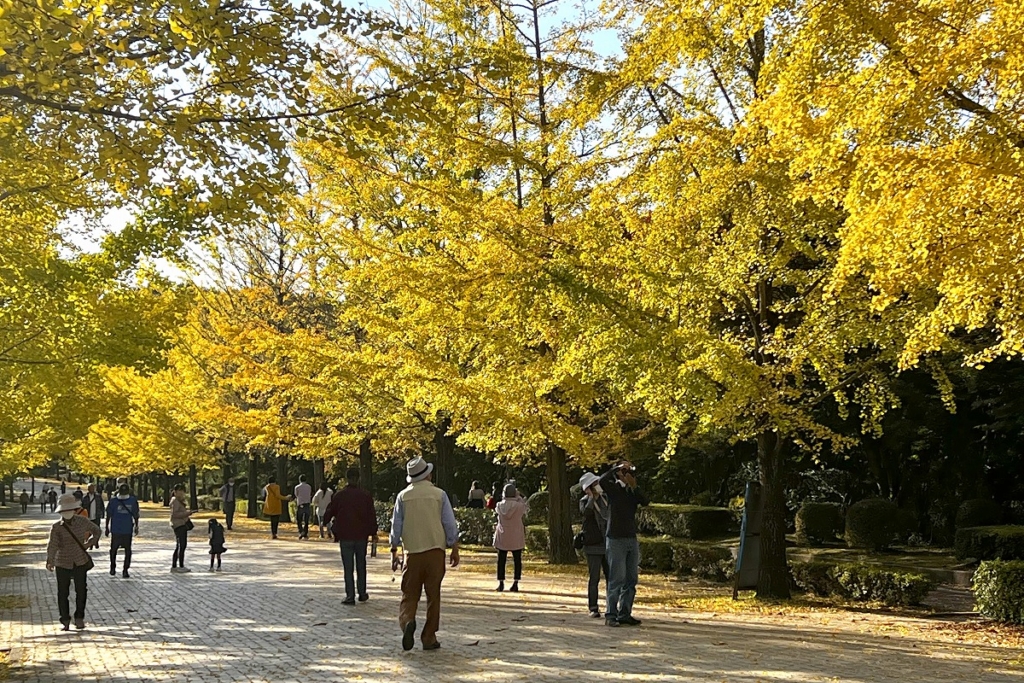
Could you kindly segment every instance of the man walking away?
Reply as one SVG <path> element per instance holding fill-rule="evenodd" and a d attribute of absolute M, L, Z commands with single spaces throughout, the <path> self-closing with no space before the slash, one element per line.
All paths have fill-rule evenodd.
<path fill-rule="evenodd" d="M 48 488 L 44 487 L 41 492 L 39 500 L 41 507 L 41 513 L 45 514 L 47 505 L 49 500 Z"/>
<path fill-rule="evenodd" d="M 57 507 L 58 497 L 56 489 L 51 488 L 48 495 L 48 500 L 50 507 L 51 513 L 55 512 Z"/>
<path fill-rule="evenodd" d="M 29 495 L 25 489 L 23 489 L 19 497 L 19 501 L 22 509 L 22 514 L 26 514 L 28 506 L 30 499 Z"/>
<path fill-rule="evenodd" d="M 88 519 L 94 523 L 97 527 L 101 527 L 101 521 L 104 516 L 104 506 L 101 495 L 96 492 L 96 485 L 90 484 L 87 489 L 87 493 L 83 496 L 82 503 L 82 508 L 86 510 Z M 99 539 L 97 538 L 93 547 L 98 547 Z"/>
<path fill-rule="evenodd" d="M 229 477 L 224 485 L 220 488 L 219 493 L 222 503 L 222 508 L 225 515 L 226 527 L 229 532 L 232 528 L 235 511 L 236 501 L 235 482 L 233 477 Z"/>
<path fill-rule="evenodd" d="M 638 489 L 635 477 L 635 469 L 630 462 L 620 461 L 601 477 L 600 484 L 608 502 L 608 524 L 606 546 L 606 555 L 609 569 L 606 614 L 606 625 L 611 626 L 627 625 L 632 626 L 640 625 L 641 621 L 632 617 L 632 609 L 638 581 L 639 559 L 639 546 L 637 537 L 636 510 L 638 506 L 646 506 L 649 499 Z"/>
<path fill-rule="evenodd" d="M 346 472 L 347 486 L 334 494 L 324 516 L 324 521 L 329 525 L 333 521 L 334 540 L 338 542 L 343 563 L 346 596 L 342 604 L 353 605 L 356 601 L 356 588 L 360 603 L 368 600 L 366 569 L 367 538 L 377 535 L 378 528 L 372 496 L 366 491 L 359 487 L 360 474 L 358 468 L 351 468 Z"/>
<path fill-rule="evenodd" d="M 300 475 L 299 480 L 300 483 L 294 488 L 294 497 L 297 507 L 296 518 L 299 539 L 308 539 L 308 535 L 311 511 L 312 491 L 312 487 L 307 483 L 305 475 Z"/>
<path fill-rule="evenodd" d="M 110 576 L 116 576 L 116 561 L 118 550 L 124 547 L 124 562 L 122 568 L 122 578 L 130 578 L 129 572 L 132 556 L 132 547 L 133 533 L 138 536 L 140 511 L 137 499 L 130 492 L 128 484 L 122 484 L 116 497 L 109 501 L 107 508 L 106 536 L 111 536 L 110 551 Z"/>
<path fill-rule="evenodd" d="M 440 590 L 445 571 L 445 547 L 451 548 L 451 567 L 459 565 L 458 538 L 458 526 L 449 500 L 445 492 L 431 483 L 433 465 L 416 456 L 407 463 L 407 480 L 410 485 L 398 494 L 395 504 L 390 538 L 393 570 L 398 568 L 398 545 L 403 545 L 405 554 L 399 622 L 403 634 L 402 647 L 407 651 L 413 648 L 416 625 L 415 617 L 421 593 L 426 592 L 427 614 L 420 640 L 425 651 L 441 648 L 436 636 L 440 621 Z"/>
<path fill-rule="evenodd" d="M 326 528 L 328 536 L 333 539 L 333 535 L 330 526 L 326 524 L 325 515 L 330 504 L 334 493 L 325 479 L 320 488 L 314 495 L 312 501 L 312 507 L 317 517 L 320 538 L 324 538 Z"/>

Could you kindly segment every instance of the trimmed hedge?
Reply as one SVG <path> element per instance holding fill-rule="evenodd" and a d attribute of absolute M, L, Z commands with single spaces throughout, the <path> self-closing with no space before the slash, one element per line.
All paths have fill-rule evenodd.
<path fill-rule="evenodd" d="M 459 526 L 459 537 L 460 543 L 465 544 L 492 546 L 496 523 L 496 516 L 493 511 L 485 509 L 467 508 L 462 507 L 453 509 Z"/>
<path fill-rule="evenodd" d="M 802 590 L 824 597 L 831 596 L 849 600 L 879 602 L 889 606 L 918 605 L 933 587 L 933 583 L 926 575 L 863 564 L 830 563 L 817 561 L 791 564 L 791 571 L 794 581 Z"/>
<path fill-rule="evenodd" d="M 1024 561 L 997 561 L 982 562 L 973 577 L 973 587 L 979 612 L 985 616 L 1001 622 L 1017 624 L 1024 624 Z"/>
<path fill-rule="evenodd" d="M 392 503 L 384 501 L 374 501 L 374 505 L 379 531 L 388 535 L 391 530 L 391 523 L 394 505 Z"/>
<path fill-rule="evenodd" d="M 731 553 L 727 548 L 690 542 L 681 542 L 677 541 L 672 544 L 672 569 L 678 576 L 691 576 L 708 581 L 725 582 L 731 579 L 735 570 L 735 562 Z"/>
<path fill-rule="evenodd" d="M 868 548 L 874 550 L 883 550 L 893 542 L 897 529 L 898 507 L 890 501 L 876 498 L 863 500 L 850 507 L 846 516 L 845 537 L 848 546 L 852 548 Z"/>
<path fill-rule="evenodd" d="M 957 529 L 955 539 L 954 548 L 957 559 L 964 560 L 968 559 L 987 560 L 1024 560 L 1024 526 L 1011 526 L 987 526 Z"/>
<path fill-rule="evenodd" d="M 965 528 L 991 526 L 999 525 L 1002 521 L 1003 513 L 1002 507 L 994 501 L 989 499 L 972 499 L 962 503 L 957 512 L 955 520 L 956 528 Z"/>
<path fill-rule="evenodd" d="M 804 502 L 796 514 L 796 541 L 798 546 L 813 547 L 837 541 L 844 528 L 844 519 L 840 508 L 836 503 Z"/>
<path fill-rule="evenodd" d="M 549 550 L 549 537 L 548 528 L 541 526 L 526 526 L 526 546 L 529 550 L 540 553 L 547 553 Z"/>
<path fill-rule="evenodd" d="M 640 555 L 640 569 L 659 572 L 670 572 L 674 569 L 673 560 L 673 545 L 670 538 L 655 538 L 639 537 Z"/>
<path fill-rule="evenodd" d="M 735 533 L 738 527 L 735 513 L 727 508 L 705 507 L 689 505 L 653 504 L 638 509 L 637 516 L 638 529 L 641 533 L 651 535 L 660 535 L 698 540 L 724 537 Z"/>

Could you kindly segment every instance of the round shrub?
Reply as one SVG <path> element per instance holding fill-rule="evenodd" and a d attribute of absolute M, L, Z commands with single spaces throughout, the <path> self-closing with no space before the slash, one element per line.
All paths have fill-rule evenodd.
<path fill-rule="evenodd" d="M 962 503 L 957 512 L 955 520 L 956 529 L 964 528 L 997 525 L 1002 521 L 1003 511 L 1001 506 L 993 500 L 987 499 L 972 499 Z"/>
<path fill-rule="evenodd" d="M 549 535 L 547 527 L 535 526 L 528 526 L 526 529 L 526 546 L 530 551 L 537 552 L 548 552 L 549 548 Z"/>
<path fill-rule="evenodd" d="M 883 550 L 893 542 L 896 532 L 898 507 L 890 501 L 878 498 L 862 500 L 850 507 L 846 516 L 845 537 L 848 546 L 852 548 L 866 548 L 874 550 Z"/>
<path fill-rule="evenodd" d="M 525 520 L 527 525 L 548 525 L 548 517 L 549 494 L 547 490 L 536 492 L 528 497 L 527 501 L 529 506 L 529 511 Z"/>
<path fill-rule="evenodd" d="M 844 521 L 840 507 L 834 503 L 804 502 L 796 514 L 796 541 L 799 546 L 813 547 L 835 542 L 843 530 Z"/>
<path fill-rule="evenodd" d="M 1024 624 L 1024 561 L 992 561 L 982 562 L 973 577 L 973 587 L 979 612 L 983 615 L 1001 622 L 1017 624 Z"/>

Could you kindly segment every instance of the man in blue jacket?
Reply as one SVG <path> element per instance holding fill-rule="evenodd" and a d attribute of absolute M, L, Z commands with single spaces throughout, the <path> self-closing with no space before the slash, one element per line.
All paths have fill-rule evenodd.
<path fill-rule="evenodd" d="M 129 571 L 132 555 L 132 543 L 133 533 L 138 536 L 140 509 L 137 499 L 131 494 L 128 483 L 120 484 L 117 495 L 108 502 L 106 520 L 106 535 L 111 536 L 110 551 L 110 576 L 116 576 L 116 559 L 119 548 L 124 547 L 125 555 L 122 572 L 122 578 L 129 578 Z"/>
<path fill-rule="evenodd" d="M 636 512 L 638 506 L 646 506 L 649 502 L 646 496 L 638 489 L 633 465 L 626 461 L 620 461 L 601 477 L 600 483 L 608 502 L 608 520 L 606 544 L 606 551 L 608 566 L 608 584 L 606 614 L 606 626 L 638 626 L 641 621 L 631 616 L 638 581 L 639 561 L 639 545 L 637 537 Z"/>

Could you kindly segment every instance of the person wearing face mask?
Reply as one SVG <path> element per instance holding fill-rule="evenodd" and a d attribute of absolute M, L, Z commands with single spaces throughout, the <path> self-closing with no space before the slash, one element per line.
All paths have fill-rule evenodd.
<path fill-rule="evenodd" d="M 191 513 L 185 504 L 186 494 L 184 485 L 178 483 L 174 487 L 170 507 L 170 524 L 173 528 L 176 540 L 176 546 L 172 559 L 172 573 L 188 573 L 192 571 L 184 566 L 185 551 L 187 547 L 188 533 L 194 526 L 190 519 Z"/>
<path fill-rule="evenodd" d="M 236 505 L 236 498 L 235 481 L 233 477 L 229 477 L 224 485 L 220 488 L 219 492 L 222 502 L 222 509 L 225 515 L 226 528 L 229 532 L 232 528 Z"/>
<path fill-rule="evenodd" d="M 639 563 L 639 545 L 637 537 L 636 511 L 639 506 L 646 506 L 649 501 L 637 484 L 634 466 L 627 461 L 619 461 L 601 477 L 600 482 L 609 505 L 606 546 L 609 573 L 606 612 L 606 626 L 639 626 L 641 621 L 631 616 L 638 581 Z"/>
<path fill-rule="evenodd" d="M 608 571 L 608 564 L 606 556 L 606 533 L 608 521 L 608 501 L 602 490 L 599 477 L 595 474 L 588 472 L 582 475 L 579 482 L 584 494 L 580 502 L 580 509 L 583 516 L 582 540 L 584 553 L 587 559 L 589 577 L 588 590 L 588 603 L 590 617 L 598 618 L 602 616 L 599 605 L 599 591 L 601 574 L 603 570 L 607 591 Z"/>
<path fill-rule="evenodd" d="M 129 571 L 131 565 L 133 532 L 137 536 L 139 532 L 139 521 L 140 511 L 137 499 L 130 492 L 128 484 L 122 484 L 119 489 L 117 495 L 108 502 L 106 520 L 106 536 L 112 536 L 110 546 L 110 576 L 116 576 L 116 561 L 118 550 L 124 547 L 124 562 L 122 568 L 122 578 L 130 578 Z"/>
<path fill-rule="evenodd" d="M 58 609 L 63 630 L 69 630 L 72 617 L 69 604 L 70 588 L 74 582 L 76 598 L 74 621 L 76 629 L 86 628 L 84 619 L 87 595 L 87 572 L 94 566 L 86 548 L 101 536 L 101 529 L 86 517 L 75 513 L 82 506 L 72 493 L 60 496 L 57 509 L 62 519 L 51 527 L 47 549 L 46 566 L 47 571 L 56 572 L 58 591 Z"/>

